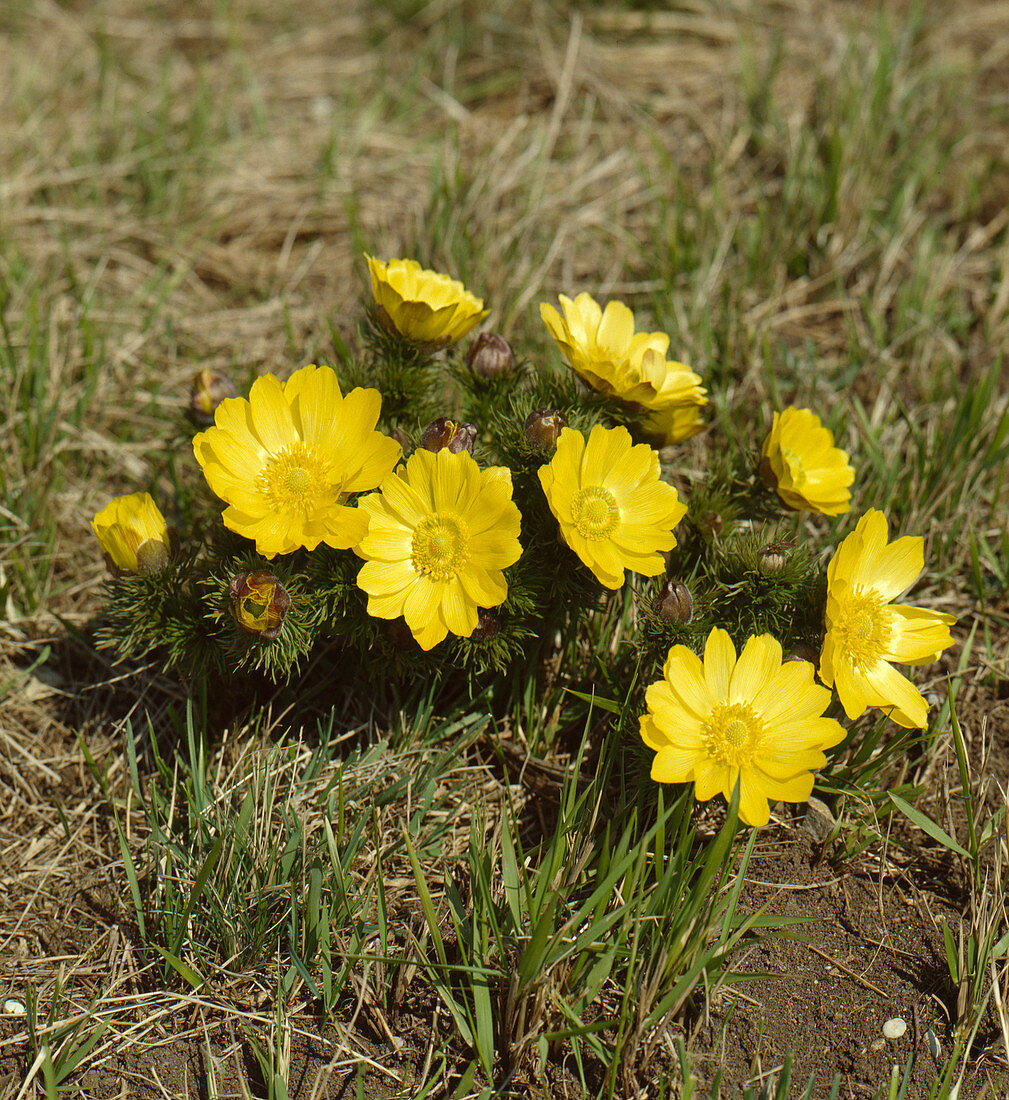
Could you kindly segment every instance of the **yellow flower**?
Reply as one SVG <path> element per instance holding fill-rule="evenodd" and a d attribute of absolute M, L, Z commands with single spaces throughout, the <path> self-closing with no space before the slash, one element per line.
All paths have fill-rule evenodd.
<path fill-rule="evenodd" d="M 813 665 L 804 661 L 782 662 L 782 646 L 769 634 L 748 638 L 738 659 L 729 634 L 715 627 L 707 638 L 703 662 L 688 648 L 679 644 L 670 649 L 660 681 L 649 686 L 646 693 L 648 713 L 639 718 L 641 738 L 656 752 L 650 777 L 664 783 L 694 782 L 696 800 L 706 801 L 718 792 L 730 800 L 738 780 L 740 788 L 739 819 L 753 827 L 769 821 L 769 801 L 806 802 L 813 788 L 813 771 L 826 763 L 823 750 L 841 742 L 846 733 L 837 721 L 822 716 L 831 694 L 815 683 Z"/>
<path fill-rule="evenodd" d="M 115 498 L 92 518 L 91 524 L 111 570 L 116 573 L 149 573 L 158 571 L 166 565 L 172 551 L 172 540 L 164 518 L 150 494 L 143 492 Z"/>
<path fill-rule="evenodd" d="M 572 369 L 590 385 L 602 394 L 651 409 L 664 409 L 674 406 L 704 405 L 707 401 L 700 377 L 682 364 L 665 359 L 670 337 L 663 333 L 634 333 L 634 313 L 620 301 L 610 301 L 604 311 L 589 294 L 583 292 L 573 301 L 562 295 L 558 296 L 564 312 L 563 319 L 553 306 L 543 302 L 540 307 L 541 317 Z"/>
<path fill-rule="evenodd" d="M 354 551 L 365 560 L 358 577 L 358 586 L 369 595 L 368 613 L 384 620 L 403 616 L 418 644 L 427 651 L 451 633 L 468 638 L 479 623 L 478 608 L 491 609 L 504 602 L 508 591 L 503 572 L 521 555 L 519 510 L 512 500 L 511 471 L 503 466 L 481 470 L 467 452 L 419 450 L 381 483 L 380 492 L 362 498 L 359 506 L 369 517 L 368 532 Z"/>
<path fill-rule="evenodd" d="M 687 405 L 671 406 L 650 413 L 642 423 L 642 428 L 649 437 L 654 437 L 660 446 L 667 446 L 684 442 L 704 430 L 705 425 L 700 412 L 700 405 Z"/>
<path fill-rule="evenodd" d="M 645 444 L 633 445 L 628 431 L 622 427 L 610 429 L 598 425 L 593 428 L 587 442 L 579 431 L 562 428 L 552 462 L 539 468 L 539 477 L 550 508 L 558 521 L 563 539 L 604 586 L 615 589 L 622 585 L 626 568 L 646 576 L 655 576 L 666 568 L 662 553 L 677 545 L 673 529 L 687 511 L 674 488 L 661 480 L 658 455 Z"/>
<path fill-rule="evenodd" d="M 258 553 L 270 558 L 302 547 L 313 551 L 321 541 L 336 549 L 347 549 L 358 543 L 367 531 L 367 517 L 358 508 L 345 505 L 351 494 L 375 488 L 396 463 L 401 452 L 400 444 L 374 430 L 382 402 L 377 390 L 358 388 L 343 396 L 333 369 L 311 365 L 296 371 L 284 385 L 270 373 L 254 381 L 248 400 L 239 397 L 222 401 L 215 412 L 215 426 L 194 437 L 194 451 L 212 491 L 229 505 L 222 515 L 226 527 L 255 542 Z"/>
<path fill-rule="evenodd" d="M 902 537 L 887 545 L 888 525 L 883 512 L 871 509 L 858 521 L 855 530 L 844 539 L 829 564 L 827 574 L 826 635 L 820 660 L 820 677 L 828 687 L 835 686 L 848 718 L 858 718 L 870 705 L 887 709 L 891 718 L 901 726 L 923 728 L 927 723 L 927 704 L 917 689 L 888 662 L 910 665 L 932 663 L 952 642 L 949 627 L 957 620 L 951 615 L 890 602 L 912 585 L 924 568 L 922 537 Z"/>
<path fill-rule="evenodd" d="M 366 255 L 374 297 L 384 321 L 402 336 L 430 350 L 442 348 L 458 341 L 489 314 L 483 308 L 483 301 L 466 290 L 462 283 L 447 276 L 421 267 L 416 261 L 405 259 L 382 261 Z"/>
<path fill-rule="evenodd" d="M 831 515 L 838 515 L 850 510 L 850 487 L 855 477 L 847 452 L 833 446 L 833 435 L 810 410 L 790 407 L 774 415 L 771 429 L 762 446 L 761 475 L 769 486 L 775 490 L 788 507 Z"/>

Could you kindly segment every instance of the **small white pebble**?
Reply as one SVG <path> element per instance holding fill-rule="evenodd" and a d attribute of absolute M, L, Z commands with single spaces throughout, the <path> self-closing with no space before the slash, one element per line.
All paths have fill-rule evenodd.
<path fill-rule="evenodd" d="M 941 1046 L 936 1036 L 930 1027 L 925 1032 L 925 1039 L 933 1058 L 938 1059 L 941 1052 Z"/>
<path fill-rule="evenodd" d="M 885 1046 L 885 1040 L 881 1038 L 875 1040 L 870 1044 L 870 1048 L 872 1051 L 877 1053 L 882 1050 Z"/>
<path fill-rule="evenodd" d="M 25 1004 L 21 1001 L 15 998 L 8 998 L 3 1003 L 3 1013 L 7 1015 L 20 1016 L 24 1016 L 27 1012 Z"/>
<path fill-rule="evenodd" d="M 896 1039 L 901 1037 L 906 1031 L 907 1025 L 903 1019 L 899 1017 L 888 1019 L 884 1024 L 882 1030 L 884 1037 L 888 1039 Z"/>

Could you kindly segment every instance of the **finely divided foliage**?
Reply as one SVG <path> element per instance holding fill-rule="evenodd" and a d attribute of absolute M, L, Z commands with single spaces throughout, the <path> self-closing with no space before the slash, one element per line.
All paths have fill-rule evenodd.
<path fill-rule="evenodd" d="M 521 0 L 508 16 L 455 3 L 215 3 L 198 19 L 137 0 L 42 7 L 15 0 L 0 11 L 0 628 L 0 1100 L 71 1095 L 421 1098 L 774 1096 L 1003 1097 L 1009 1076 L 1009 819 L 1005 690 L 1009 420 L 1002 356 L 1008 331 L 1005 56 L 993 7 L 824 4 L 552 6 Z M 907 1022 L 904 1038 L 882 1038 L 889 1015 Z"/>

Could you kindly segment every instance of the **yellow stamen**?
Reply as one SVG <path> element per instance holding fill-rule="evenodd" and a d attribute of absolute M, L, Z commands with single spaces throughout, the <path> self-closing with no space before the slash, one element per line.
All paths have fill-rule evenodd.
<path fill-rule="evenodd" d="M 276 509 L 285 511 L 296 510 L 308 511 L 320 504 L 322 496 L 332 498 L 328 464 L 302 442 L 296 442 L 278 455 L 259 474 L 258 485 Z"/>
<path fill-rule="evenodd" d="M 867 590 L 855 589 L 852 593 L 841 598 L 839 602 L 839 612 L 833 629 L 836 633 L 837 643 L 853 663 L 862 668 L 871 667 L 880 660 L 887 648 L 892 636 L 892 630 L 886 608 L 888 602 L 872 589 Z"/>
<path fill-rule="evenodd" d="M 743 767 L 750 765 L 761 740 L 763 729 L 761 721 L 749 704 L 741 703 L 726 704 L 720 703 L 715 706 L 710 717 L 702 728 L 708 755 L 721 765 Z"/>
<path fill-rule="evenodd" d="M 613 494 L 603 486 L 591 486 L 582 489 L 575 494 L 572 503 L 572 521 L 581 536 L 589 540 L 597 541 L 608 537 L 620 522 L 620 512 Z"/>
<path fill-rule="evenodd" d="M 411 552 L 411 561 L 416 571 L 437 580 L 447 580 L 456 575 L 465 565 L 468 555 L 469 533 L 464 521 L 453 513 L 437 512 L 426 517 L 418 523 L 414 531 Z"/>

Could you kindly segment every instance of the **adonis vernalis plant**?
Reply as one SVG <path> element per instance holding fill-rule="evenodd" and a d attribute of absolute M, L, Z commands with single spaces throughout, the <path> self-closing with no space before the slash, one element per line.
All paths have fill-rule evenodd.
<path fill-rule="evenodd" d="M 586 292 L 572 300 L 560 294 L 563 317 L 549 304 L 540 304 L 541 317 L 572 370 L 599 393 L 660 415 L 654 429 L 667 436 L 670 442 L 688 438 L 697 422 L 696 408 L 707 403 L 706 390 L 700 385 L 701 378 L 681 363 L 665 360 L 670 340 L 664 332 L 636 333 L 633 312 L 620 301 L 610 301 L 604 309 Z M 675 427 L 673 409 L 680 413 Z"/>
<path fill-rule="evenodd" d="M 307 365 L 282 378 L 264 373 L 242 397 L 220 372 L 199 371 L 186 407 L 201 425 L 192 449 L 210 492 L 187 503 L 189 537 L 178 550 L 161 513 L 145 492 L 115 499 L 92 522 L 113 571 L 101 640 L 128 655 L 159 653 L 190 682 L 256 668 L 276 681 L 294 677 L 315 648 L 341 655 L 331 674 L 351 687 L 402 680 L 448 684 L 454 674 L 502 677 L 503 697 L 525 698 L 558 645 L 568 651 L 568 673 L 593 690 L 599 666 L 570 658 L 599 615 L 621 613 L 623 646 L 607 648 L 607 683 L 625 682 L 658 783 L 693 784 L 697 800 L 738 792 L 741 820 L 764 825 L 776 800 L 803 802 L 847 731 L 824 713 L 835 689 L 849 720 L 878 705 L 904 726 L 924 726 L 928 710 L 920 692 L 891 665 L 933 662 L 951 642 L 951 616 L 892 602 L 923 570 L 922 538 L 905 538 L 888 545 L 885 517 L 870 509 L 824 570 L 819 546 L 806 546 L 796 533 L 792 509 L 819 513 L 823 525 L 849 509 L 856 469 L 812 410 L 786 407 L 754 450 L 722 447 L 707 470 L 671 478 L 659 452 L 702 431 L 706 391 L 691 368 L 667 359 L 669 335 L 636 330 L 634 312 L 617 300 L 602 306 L 586 292 L 539 311 L 570 370 L 531 367 L 499 333 L 477 333 L 465 353 L 454 346 L 488 315 L 483 303 L 457 281 L 408 259 L 367 260 L 374 303 L 362 328 L 362 355 L 342 357 L 340 378 L 329 365 Z"/>
<path fill-rule="evenodd" d="M 834 446 L 833 435 L 810 410 L 790 407 L 774 415 L 771 430 L 763 443 L 761 473 L 767 483 L 790 508 L 835 515 L 847 512 L 850 506 L 850 487 L 856 475 L 846 452 Z"/>
<path fill-rule="evenodd" d="M 92 526 L 111 570 L 124 574 L 157 572 L 167 564 L 172 548 L 172 540 L 166 521 L 150 494 L 141 492 L 115 498 L 92 518 Z"/>
<path fill-rule="evenodd" d="M 487 316 L 482 301 L 466 290 L 462 283 L 447 276 L 421 267 L 416 261 L 399 259 L 383 261 L 367 256 L 373 294 L 382 322 L 405 338 L 431 350 L 436 350 L 457 342 Z"/>

